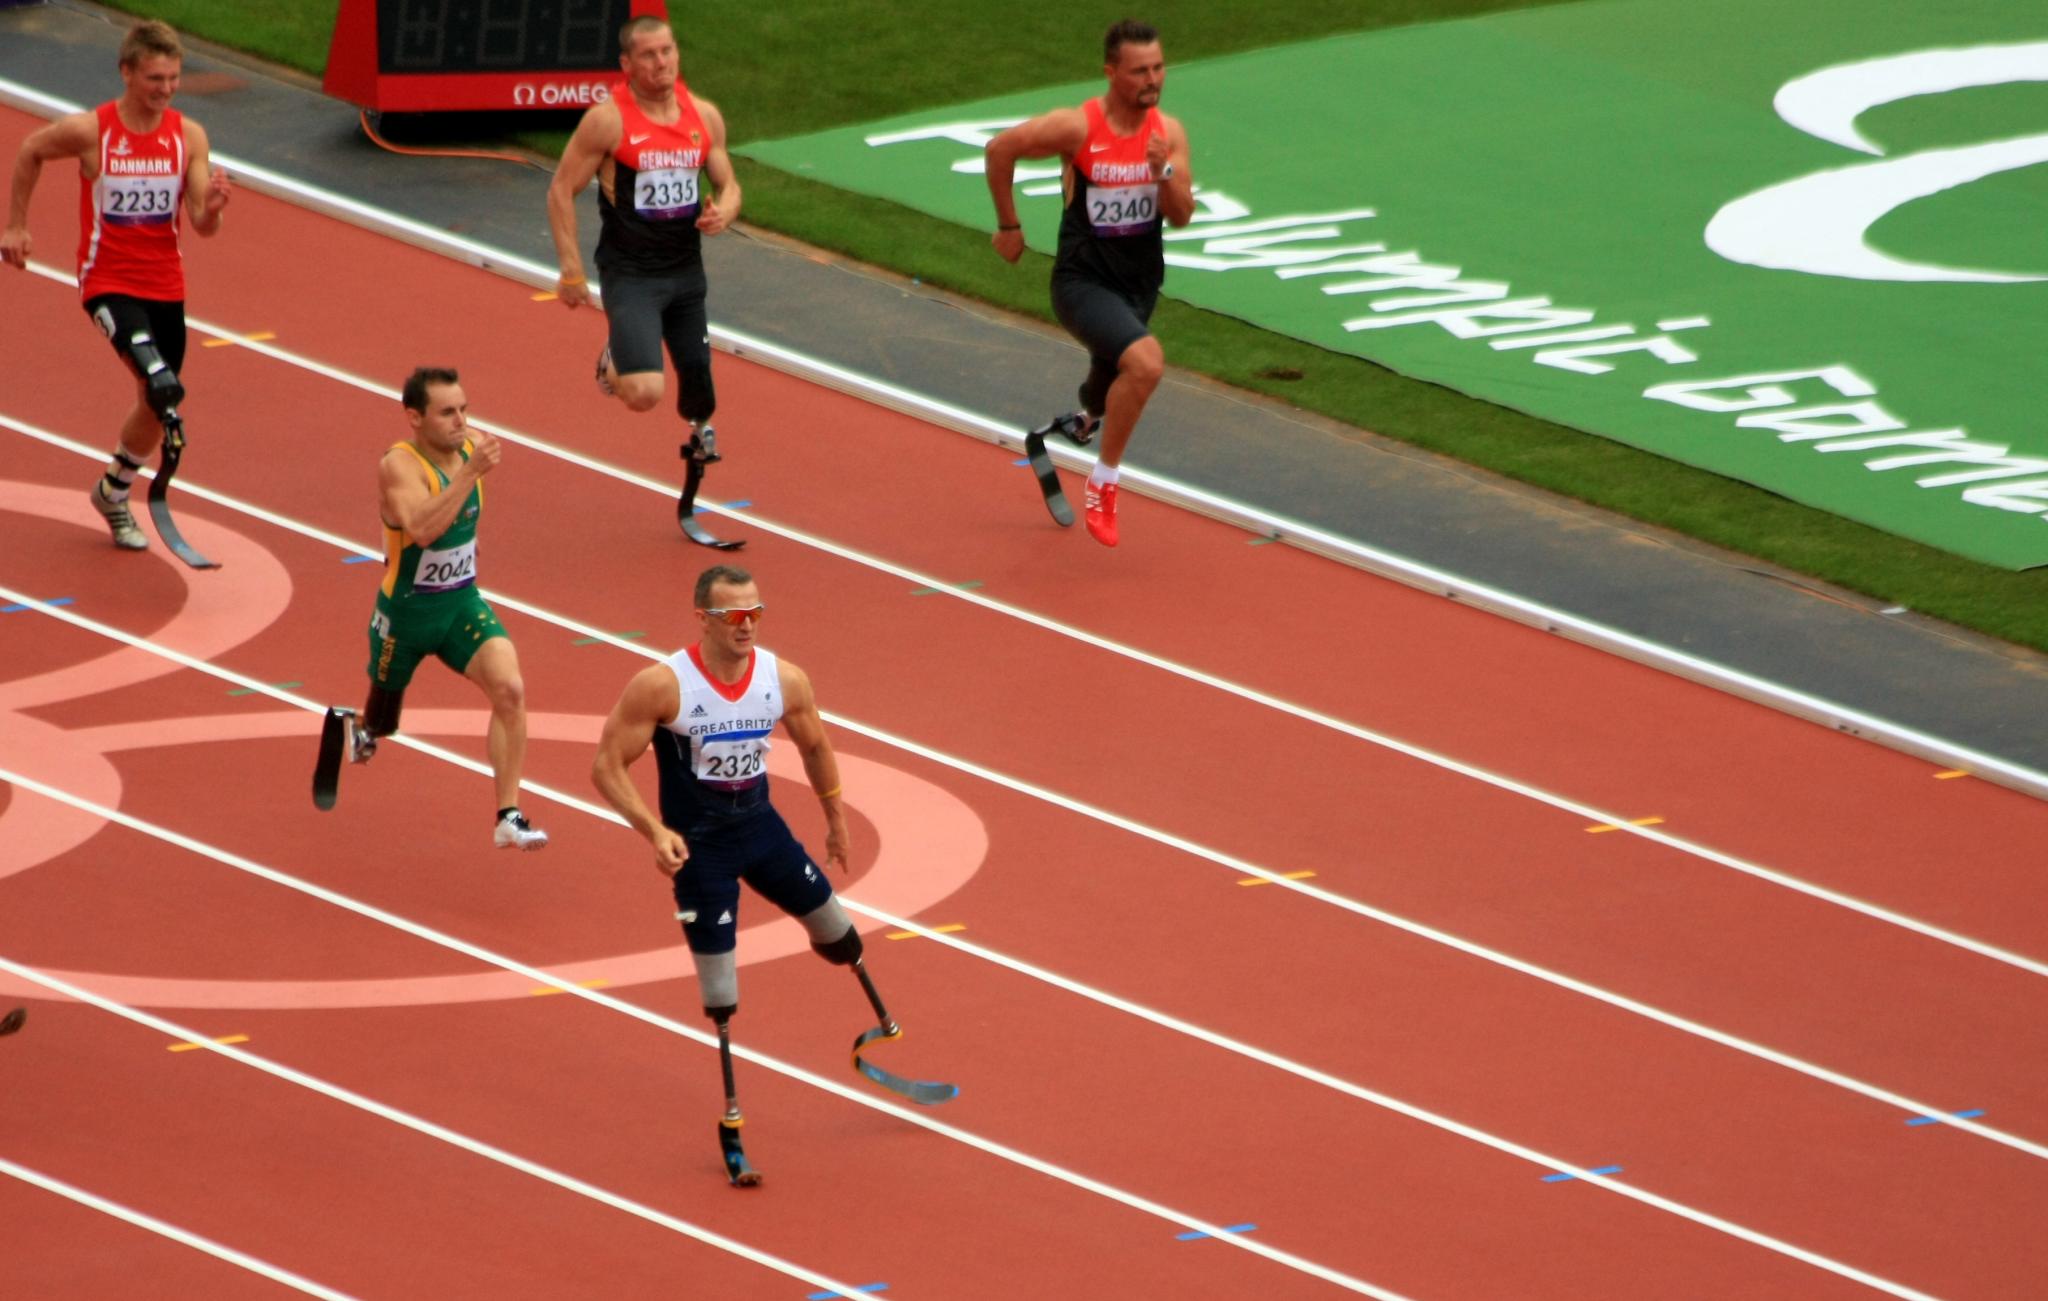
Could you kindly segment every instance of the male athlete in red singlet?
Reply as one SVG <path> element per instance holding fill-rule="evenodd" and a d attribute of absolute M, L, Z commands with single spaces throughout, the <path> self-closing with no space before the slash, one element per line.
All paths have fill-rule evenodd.
<path fill-rule="evenodd" d="M 606 101 L 588 110 L 567 145 L 548 193 L 548 217 L 560 267 L 558 298 L 572 310 L 590 301 L 590 292 L 578 245 L 576 198 L 595 176 L 599 184 L 600 233 L 594 259 L 602 280 L 610 339 L 597 364 L 598 386 L 637 413 L 653 409 L 664 397 L 663 344 L 678 371 L 678 411 L 689 427 L 682 453 L 689 464 L 679 515 L 693 540 L 724 547 L 691 520 L 695 493 L 705 465 L 720 459 L 709 420 L 717 406 L 711 372 L 701 238 L 723 232 L 740 214 L 741 190 L 726 150 L 726 127 L 718 108 L 682 83 L 675 37 L 664 20 L 644 16 L 620 30 L 621 66 L 626 76 Z"/>
<path fill-rule="evenodd" d="M 1100 428 L 1101 446 L 1086 492 L 1086 525 L 1103 545 L 1117 545 L 1116 497 L 1120 462 L 1132 431 L 1164 371 L 1163 351 L 1147 327 L 1164 275 L 1161 219 L 1183 228 L 1195 213 L 1186 134 L 1179 121 L 1157 110 L 1166 70 L 1158 34 L 1150 25 L 1127 19 L 1110 26 L 1103 42 L 1108 91 L 1080 107 L 1056 110 L 1006 129 L 991 140 L 985 151 L 986 173 L 999 225 L 991 244 L 1004 259 L 1015 263 L 1025 249 L 1012 187 L 1018 158 L 1062 157 L 1064 207 L 1051 283 L 1052 304 L 1060 322 L 1090 353 L 1092 367 L 1080 390 L 1081 409 L 1047 427 L 1083 444 Z"/>
<path fill-rule="evenodd" d="M 217 234 L 231 192 L 226 174 L 210 168 L 208 137 L 200 125 L 169 106 L 181 79 L 183 48 L 176 32 L 153 19 L 132 27 L 119 49 L 123 95 L 91 111 L 64 116 L 26 138 L 14 167 L 8 223 L 0 238 L 0 260 L 26 269 L 32 244 L 27 224 L 30 201 L 44 162 L 73 157 L 79 162 L 81 189 L 78 270 L 83 307 L 138 379 L 138 401 L 125 419 L 112 460 L 90 495 L 119 548 L 141 550 L 148 545 L 127 507 L 135 472 L 153 455 L 184 394 L 180 373 L 186 348 L 184 272 L 178 238 L 181 216 L 203 237 Z"/>

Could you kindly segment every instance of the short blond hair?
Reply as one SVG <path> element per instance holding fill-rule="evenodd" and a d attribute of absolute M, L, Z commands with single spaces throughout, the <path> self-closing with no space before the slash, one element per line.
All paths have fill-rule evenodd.
<path fill-rule="evenodd" d="M 182 62 L 184 49 L 177 33 L 170 25 L 160 20 L 151 19 L 137 23 L 128 32 L 119 49 L 119 66 L 125 69 L 136 67 L 146 58 L 157 56 L 171 57 Z"/>
<path fill-rule="evenodd" d="M 649 15 L 643 15 L 631 19 L 620 28 L 619 35 L 619 48 L 622 56 L 630 54 L 634 43 L 640 36 L 656 30 L 669 30 L 669 25 L 665 20 Z"/>

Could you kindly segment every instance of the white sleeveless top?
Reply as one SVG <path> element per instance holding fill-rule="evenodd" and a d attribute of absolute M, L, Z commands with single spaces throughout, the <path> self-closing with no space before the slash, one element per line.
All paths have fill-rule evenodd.
<path fill-rule="evenodd" d="M 680 686 L 681 703 L 675 719 L 662 725 L 684 772 L 699 785 L 720 792 L 733 792 L 764 784 L 771 732 L 782 717 L 783 701 L 777 657 L 771 652 L 756 647 L 746 677 L 732 688 L 713 680 L 700 667 L 689 646 L 666 659 Z"/>

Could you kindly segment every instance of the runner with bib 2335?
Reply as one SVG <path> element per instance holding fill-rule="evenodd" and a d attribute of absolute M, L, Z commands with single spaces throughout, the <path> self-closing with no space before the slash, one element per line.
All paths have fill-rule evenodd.
<path fill-rule="evenodd" d="M 717 105 L 691 91 L 680 75 L 679 53 L 672 31 L 662 19 L 641 16 L 626 24 L 620 34 L 622 80 L 605 101 L 587 111 L 565 149 L 548 194 L 548 214 L 560 270 L 556 296 L 571 310 L 589 301 L 590 288 L 578 246 L 576 196 L 595 178 L 601 231 L 592 258 L 602 278 L 608 335 L 595 367 L 598 388 L 637 413 L 653 410 L 664 398 L 663 348 L 677 370 L 677 410 L 688 430 L 681 448 L 686 477 L 678 502 L 678 522 L 692 542 L 730 550 L 742 544 L 717 538 L 696 518 L 694 502 L 708 465 L 721 459 L 711 418 L 716 410 L 701 241 L 728 228 L 740 213 L 741 190 L 726 149 L 725 121 Z"/>

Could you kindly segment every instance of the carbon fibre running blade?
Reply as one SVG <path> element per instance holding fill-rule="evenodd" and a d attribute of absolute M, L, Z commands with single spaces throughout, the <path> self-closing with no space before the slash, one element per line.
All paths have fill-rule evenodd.
<path fill-rule="evenodd" d="M 694 512 L 686 513 L 679 511 L 679 523 L 686 536 L 693 542 L 706 547 L 723 551 L 739 550 L 745 546 L 745 540 L 726 540 L 718 538 L 703 527 L 695 517 Z"/>
<path fill-rule="evenodd" d="M 180 560 L 195 569 L 214 569 L 220 567 L 219 563 L 206 557 L 186 541 L 171 514 L 167 498 L 171 482 L 176 474 L 182 451 L 183 434 L 167 431 L 163 449 L 161 465 L 152 482 L 148 495 L 148 510 L 159 536 L 171 552 Z"/>
<path fill-rule="evenodd" d="M 10 1035 L 20 1030 L 25 1022 L 27 1010 L 23 1007 L 17 1007 L 0 1017 L 0 1036 Z"/>
<path fill-rule="evenodd" d="M 1074 513 L 1061 485 L 1055 466 L 1046 450 L 1044 430 L 1033 430 L 1026 433 L 1024 443 L 1028 460 L 1036 477 L 1047 508 L 1055 521 L 1062 527 L 1071 527 L 1075 521 Z"/>
<path fill-rule="evenodd" d="M 888 1027 L 878 1026 L 864 1032 L 856 1038 L 853 1048 L 853 1062 L 856 1069 L 871 1081 L 920 1105 L 931 1106 L 948 1102 L 959 1095 L 959 1086 L 950 1083 L 914 1080 L 891 1072 L 864 1059 L 862 1051 L 873 1042 L 900 1039 L 900 1028 L 892 1032 Z"/>
<path fill-rule="evenodd" d="M 312 788 L 313 801 L 318 809 L 324 811 L 332 809 L 337 801 L 339 777 L 351 710 L 330 706 L 324 718 Z"/>
<path fill-rule="evenodd" d="M 720 1146 L 723 1161 L 730 1183 L 737 1187 L 756 1187 L 762 1180 L 762 1174 L 753 1168 L 744 1153 L 737 1125 L 731 1125 L 722 1120 L 718 1124 Z"/>

